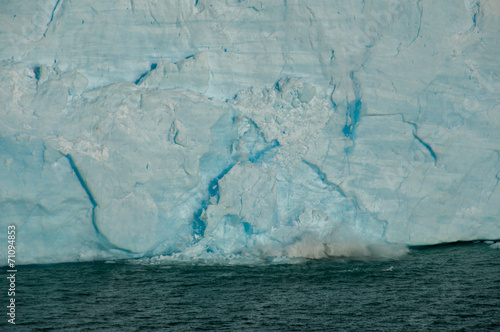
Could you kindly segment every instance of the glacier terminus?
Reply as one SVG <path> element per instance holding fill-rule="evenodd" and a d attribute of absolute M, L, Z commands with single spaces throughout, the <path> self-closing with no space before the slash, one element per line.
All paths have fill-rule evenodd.
<path fill-rule="evenodd" d="M 135 258 L 227 262 L 251 262 L 339 256 L 358 257 L 399 255 L 409 246 L 463 241 L 500 240 L 500 3 L 494 0 L 328 1 L 269 0 L 115 1 L 111 3 L 84 0 L 0 1 L 0 239 L 7 241 L 7 225 L 17 225 L 17 258 L 20 264 L 35 264 Z M 0 252 L 0 259 L 6 261 L 6 250 Z"/>

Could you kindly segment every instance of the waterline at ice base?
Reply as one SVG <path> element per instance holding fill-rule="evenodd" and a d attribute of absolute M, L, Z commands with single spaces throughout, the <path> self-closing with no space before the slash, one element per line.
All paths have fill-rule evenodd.
<path fill-rule="evenodd" d="M 277 262 L 330 257 L 396 257 L 404 254 L 408 247 L 461 241 L 500 240 L 500 4 L 493 0 L 469 1 L 259 1 L 115 1 L 112 7 L 102 1 L 44 1 L 0 2 L 0 222 L 2 243 L 7 243 L 7 226 L 16 225 L 16 259 L 20 265 L 139 258 L 161 261 L 244 263 Z M 6 250 L 0 252 L 0 261 L 7 262 Z"/>

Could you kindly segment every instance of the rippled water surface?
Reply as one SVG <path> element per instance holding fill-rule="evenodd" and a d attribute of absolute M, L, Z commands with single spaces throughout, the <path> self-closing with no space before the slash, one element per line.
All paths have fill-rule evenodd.
<path fill-rule="evenodd" d="M 126 331 L 170 330 L 179 331 L 208 330 L 218 331 L 229 330 L 270 330 L 293 331 L 333 330 L 410 331 L 434 330 L 443 331 L 500 330 L 500 251 L 482 243 L 452 245 L 413 249 L 406 255 L 396 260 L 350 260 L 330 259 L 305 261 L 300 263 L 248 266 L 170 264 L 150 264 L 135 262 L 68 264 L 45 266 L 19 266 L 17 275 L 16 327 L 7 326 L 5 316 L 1 329 L 24 331 L 66 330 L 75 331 L 105 330 Z"/>

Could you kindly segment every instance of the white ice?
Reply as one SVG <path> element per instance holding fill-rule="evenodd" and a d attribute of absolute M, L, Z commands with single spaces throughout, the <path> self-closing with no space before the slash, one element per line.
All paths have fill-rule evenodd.
<path fill-rule="evenodd" d="M 405 251 L 405 246 L 500 238 L 500 6 L 495 0 L 335 1 L 150 1 L 140 2 L 117 0 L 112 5 L 90 1 L 31 0 L 27 1 L 0 1 L 0 223 L 2 244 L 7 242 L 7 225 L 17 225 L 16 253 L 19 264 L 149 257 L 190 260 L 199 259 L 232 262 L 292 258 L 319 258 L 331 256 L 387 256 Z M 2 250 L 0 261 L 6 262 L 7 250 Z"/>

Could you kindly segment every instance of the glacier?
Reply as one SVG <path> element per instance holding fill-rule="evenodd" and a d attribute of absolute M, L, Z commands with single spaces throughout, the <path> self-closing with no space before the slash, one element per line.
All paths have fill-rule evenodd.
<path fill-rule="evenodd" d="M 0 219 L 2 243 L 7 243 L 7 225 L 17 225 L 16 260 L 19 265 L 135 258 L 169 260 L 231 262 L 276 261 L 299 258 L 391 256 L 405 252 L 407 246 L 463 241 L 500 239 L 500 4 L 493 0 L 331 1 L 253 0 L 131 1 L 98 2 L 83 0 L 0 1 Z M 2 250 L 0 260 L 7 262 L 7 250 Z"/>

